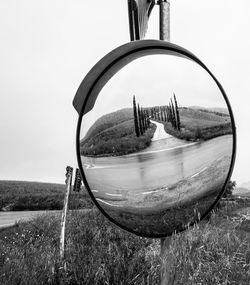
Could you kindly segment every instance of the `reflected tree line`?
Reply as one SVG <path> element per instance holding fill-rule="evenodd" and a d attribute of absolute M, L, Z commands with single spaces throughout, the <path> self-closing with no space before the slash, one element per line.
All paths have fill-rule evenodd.
<path fill-rule="evenodd" d="M 135 132 L 137 137 L 143 135 L 149 126 L 150 124 L 150 112 L 148 108 L 143 108 L 138 104 L 136 104 L 136 100 L 134 95 L 133 98 L 133 106 L 134 120 Z"/>
<path fill-rule="evenodd" d="M 150 124 L 150 119 L 153 119 L 157 121 L 169 122 L 172 126 L 175 129 L 180 131 L 181 122 L 180 121 L 179 106 L 175 95 L 173 92 L 173 98 L 170 98 L 169 104 L 164 106 L 157 106 L 144 108 L 137 103 L 136 100 L 135 96 L 133 96 L 133 104 L 134 124 L 135 132 L 137 137 L 142 136 L 148 128 Z"/>

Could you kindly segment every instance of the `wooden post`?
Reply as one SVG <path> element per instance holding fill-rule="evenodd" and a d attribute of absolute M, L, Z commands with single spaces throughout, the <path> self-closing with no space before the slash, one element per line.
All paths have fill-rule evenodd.
<path fill-rule="evenodd" d="M 81 177 L 80 171 L 77 167 L 76 169 L 75 174 L 75 180 L 74 182 L 73 191 L 78 192 L 80 191 L 81 187 L 82 180 Z"/>
<path fill-rule="evenodd" d="M 64 260 L 65 252 L 65 236 L 66 220 L 68 207 L 68 203 L 70 194 L 72 179 L 73 168 L 69 166 L 67 166 L 66 171 L 66 182 L 65 180 L 66 186 L 66 190 L 65 195 L 64 204 L 62 212 L 61 221 L 61 226 L 60 245 L 60 259 L 63 260 Z"/>
<path fill-rule="evenodd" d="M 172 241 L 172 237 L 170 236 L 171 237 L 163 238 L 161 240 L 161 248 L 160 252 L 161 262 L 161 285 L 172 285 L 174 284 L 175 276 L 175 271 L 176 261 L 175 257 L 171 251 L 170 249 Z"/>
<path fill-rule="evenodd" d="M 79 193 L 81 189 L 82 180 L 81 177 L 80 170 L 77 168 L 76 167 L 75 174 L 75 178 L 73 188 L 74 195 L 71 197 L 74 197 L 72 205 L 73 209 L 73 210 L 77 210 L 79 206 L 79 199 L 80 195 Z"/>

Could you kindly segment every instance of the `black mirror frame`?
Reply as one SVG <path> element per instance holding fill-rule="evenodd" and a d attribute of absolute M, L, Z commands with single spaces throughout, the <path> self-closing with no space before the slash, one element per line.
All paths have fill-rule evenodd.
<path fill-rule="evenodd" d="M 207 67 L 197 57 L 187 50 L 177 45 L 168 42 L 156 40 L 143 40 L 130 42 L 115 49 L 105 56 L 91 69 L 83 80 L 78 89 L 73 101 L 74 106 L 79 115 L 76 134 L 76 149 L 78 165 L 81 173 L 84 184 L 93 202 L 104 216 L 113 223 L 120 228 L 141 237 L 154 238 L 163 238 L 170 235 L 145 235 L 134 231 L 120 224 L 106 213 L 96 200 L 89 186 L 82 167 L 80 152 L 80 132 L 82 119 L 83 115 L 92 109 L 101 89 L 113 75 L 130 62 L 140 57 L 152 54 L 168 54 L 186 58 L 196 63 L 206 70 L 216 83 L 222 94 L 226 102 L 230 115 L 233 133 L 233 146 L 230 166 L 226 180 L 221 190 L 218 194 L 216 199 L 210 207 L 199 219 L 194 217 L 194 221 L 188 225 L 191 226 L 207 217 L 214 207 L 216 206 L 223 194 L 231 177 L 235 162 L 236 152 L 236 129 L 235 122 L 231 106 L 226 94 L 223 88 L 219 82 Z M 186 225 L 183 225 L 174 232 L 181 232 L 187 229 Z"/>

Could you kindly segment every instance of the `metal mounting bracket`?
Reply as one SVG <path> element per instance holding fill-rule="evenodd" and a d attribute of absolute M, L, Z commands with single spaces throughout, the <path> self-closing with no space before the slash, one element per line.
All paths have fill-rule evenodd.
<path fill-rule="evenodd" d="M 150 15 L 155 5 L 159 5 L 159 36 L 160 40 L 170 41 L 170 0 L 128 0 L 128 9 L 129 21 L 130 37 L 131 41 L 144 39 L 148 28 L 148 24 Z"/>

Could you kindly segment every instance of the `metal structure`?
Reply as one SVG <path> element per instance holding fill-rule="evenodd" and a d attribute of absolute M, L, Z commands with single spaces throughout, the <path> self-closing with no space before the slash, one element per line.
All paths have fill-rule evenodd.
<path fill-rule="evenodd" d="M 170 41 L 170 0 L 128 0 L 129 27 L 130 31 L 130 37 L 131 41 L 138 40 L 144 40 L 148 27 L 149 18 L 152 11 L 155 5 L 155 4 L 159 5 L 159 22 L 160 32 L 159 39 L 162 40 Z"/>
<path fill-rule="evenodd" d="M 160 40 L 170 41 L 170 1 L 168 0 L 159 0 L 158 3 L 160 8 L 159 25 L 160 29 L 159 30 L 160 34 L 159 36 Z"/>
<path fill-rule="evenodd" d="M 144 233 L 141 227 L 138 231 L 138 226 L 134 227 L 129 227 L 127 223 L 122 224 L 122 221 L 111 215 L 98 203 L 96 198 L 91 190 L 84 172 L 80 149 L 80 136 L 82 119 L 85 114 L 93 109 L 96 100 L 101 90 L 114 75 L 125 66 L 136 59 L 147 55 L 162 54 L 185 58 L 194 62 L 204 69 L 212 78 L 218 87 L 226 102 L 230 115 L 233 133 L 233 149 L 229 171 L 223 186 L 213 202 L 199 218 L 194 215 L 194 220 L 188 224 L 190 227 L 207 216 L 218 202 L 222 196 L 228 182 L 231 176 L 235 161 L 236 147 L 236 133 L 233 115 L 228 99 L 221 85 L 218 81 L 205 65 L 193 54 L 181 47 L 170 43 L 170 0 L 128 0 L 129 29 L 131 42 L 117 48 L 101 59 L 89 72 L 83 80 L 76 93 L 73 104 L 79 115 L 77 130 L 77 138 L 76 143 L 78 164 L 82 175 L 82 178 L 78 172 L 76 174 L 74 188 L 76 192 L 80 189 L 81 177 L 85 186 L 97 208 L 112 222 L 122 228 L 130 232 L 140 236 L 154 238 L 161 238 L 161 284 L 164 285 L 174 284 L 176 258 L 171 251 L 171 236 L 174 231 L 161 233 L 157 232 L 148 233 L 148 229 Z M 144 40 L 148 27 L 148 23 L 151 12 L 155 5 L 159 5 L 159 37 L 161 41 L 153 40 Z M 64 256 L 64 239 L 65 225 L 63 225 L 66 219 L 66 211 L 62 218 L 62 224 L 61 247 L 60 253 L 62 259 Z M 72 172 L 70 175 L 67 168 L 67 189 L 64 209 L 67 208 L 67 197 L 69 194 L 72 177 Z M 177 223 L 175 227 L 175 232 L 181 232 L 187 229 L 187 225 Z"/>
<path fill-rule="evenodd" d="M 131 41 L 144 39 L 148 26 L 148 21 L 152 10 L 155 4 L 155 0 L 128 0 L 129 25 L 130 29 L 130 35 Z"/>

